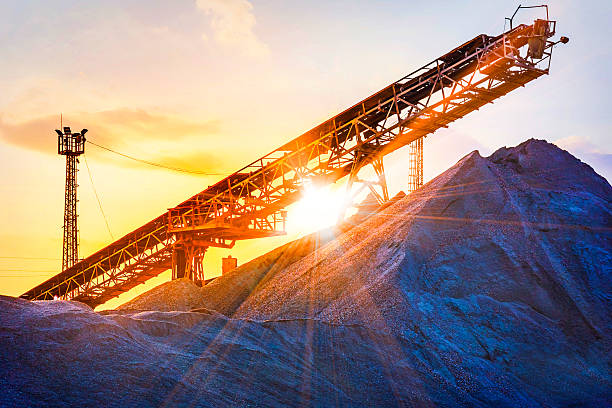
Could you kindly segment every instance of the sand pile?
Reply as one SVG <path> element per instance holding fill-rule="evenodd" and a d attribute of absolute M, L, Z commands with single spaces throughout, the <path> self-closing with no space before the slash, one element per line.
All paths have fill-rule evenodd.
<path fill-rule="evenodd" d="M 531 140 L 511 149 L 501 149 L 487 159 L 473 152 L 427 185 L 415 196 L 407 197 L 342 235 L 336 240 L 282 270 L 272 270 L 235 313 L 236 318 L 269 319 L 314 317 L 337 323 L 357 323 L 408 331 L 416 318 L 414 304 L 415 299 L 433 306 L 432 299 L 462 299 L 465 314 L 482 308 L 467 299 L 473 296 L 484 296 L 502 304 L 521 304 L 590 338 L 611 334 L 609 324 L 609 299 L 602 294 L 612 292 L 611 269 L 611 207 L 612 191 L 609 184 L 589 167 L 564 151 L 543 141 Z"/>
<path fill-rule="evenodd" d="M 327 229 L 308 235 L 277 248 L 249 262 L 244 264 L 227 274 L 214 280 L 201 288 L 186 279 L 170 281 L 140 295 L 134 299 L 118 307 L 117 310 L 130 311 L 156 310 L 161 311 L 186 311 L 202 307 L 211 308 L 230 317 L 245 299 L 261 284 L 264 277 L 275 274 L 327 244 L 373 215 L 406 196 L 402 191 L 382 206 L 370 195 L 359 205 L 358 212 L 337 227 Z M 229 296 L 227 290 L 232 291 Z"/>
<path fill-rule="evenodd" d="M 201 298 L 202 298 L 201 288 L 187 278 L 183 278 L 167 282 L 156 287 L 142 294 L 116 309 L 121 310 L 128 310 L 135 311 L 146 310 L 169 311 L 185 311 L 200 307 L 202 306 Z"/>
<path fill-rule="evenodd" d="M 302 258 L 336 237 L 333 230 L 324 230 L 293 241 L 240 266 L 222 277 L 215 279 L 203 287 L 199 287 L 187 279 L 179 279 L 164 283 L 146 292 L 118 307 L 117 310 L 128 311 L 142 311 L 146 310 L 169 311 L 188 311 L 196 308 L 211 307 L 223 314 L 231 316 L 238 307 L 268 273 L 273 269 L 283 268 Z M 230 295 L 223 290 L 229 287 L 233 288 Z"/>
<path fill-rule="evenodd" d="M 502 148 L 486 159 L 474 151 L 427 185 L 417 194 L 403 198 L 352 228 L 327 237 L 316 235 L 291 243 L 253 261 L 245 274 L 246 265 L 194 292 L 194 302 L 176 302 L 171 308 L 205 306 L 197 312 L 94 312 L 84 306 L 68 302 L 33 302 L 0 296 L 0 406 L 36 406 L 67 403 L 77 406 L 346 406 L 540 407 L 609 406 L 612 399 L 612 186 L 572 155 L 543 141 L 530 140 L 514 148 Z"/>

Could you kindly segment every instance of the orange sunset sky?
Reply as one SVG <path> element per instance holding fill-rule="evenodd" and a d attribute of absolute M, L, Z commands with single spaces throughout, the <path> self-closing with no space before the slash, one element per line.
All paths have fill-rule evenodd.
<path fill-rule="evenodd" d="M 442 54 L 481 33 L 498 34 L 518 4 L 510 1 L 259 1 L 255 0 L 99 1 L 3 1 L 0 5 L 0 47 L 4 59 L 0 67 L 0 196 L 0 294 L 17 296 L 60 271 L 61 263 L 65 160 L 57 155 L 56 134 L 62 112 L 65 126 L 89 129 L 88 140 L 130 155 L 170 166 L 219 174 L 206 176 L 174 172 L 137 163 L 87 144 L 85 157 L 114 238 L 118 238 L 255 159 Z M 515 145 L 530 137 L 543 138 L 569 150 L 609 180 L 612 173 L 608 93 L 612 85 L 607 73 L 612 72 L 610 48 L 600 40 L 610 38 L 611 7 L 607 1 L 549 1 L 551 18 L 558 20 L 558 34 L 570 36 L 570 43 L 555 49 L 550 76 L 539 79 L 425 139 L 425 178 L 426 182 L 472 150 L 488 155 L 501 146 Z M 239 243 L 231 250 L 210 249 L 205 261 L 206 277 L 220 274 L 221 257 L 231 254 L 243 263 L 289 240 L 322 226 L 316 222 L 326 210 L 315 205 L 290 209 L 288 236 Z M 113 241 L 100 212 L 85 163 L 82 159 L 79 170 L 80 257 L 86 256 Z M 391 195 L 407 187 L 407 148 L 385 158 Z M 169 272 L 100 307 L 109 309 L 170 278 Z M 533 14 L 523 12 L 517 18 L 528 23 Z"/>

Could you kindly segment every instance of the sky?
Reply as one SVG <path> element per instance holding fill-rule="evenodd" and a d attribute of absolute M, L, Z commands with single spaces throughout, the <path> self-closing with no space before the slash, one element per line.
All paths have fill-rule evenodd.
<path fill-rule="evenodd" d="M 62 113 L 64 126 L 89 129 L 88 140 L 144 160 L 212 175 L 174 172 L 132 161 L 89 144 L 78 168 L 80 257 L 89 255 L 246 164 L 477 35 L 502 33 L 505 17 L 511 15 L 518 4 L 512 1 L 432 1 L 112 0 L 7 0 L 0 2 L 0 90 L 0 197 L 0 294 L 17 296 L 59 272 L 61 263 L 65 162 L 57 153 L 55 129 L 59 127 Z M 555 48 L 550 75 L 539 79 L 426 138 L 424 146 L 425 181 L 429 180 L 475 149 L 485 156 L 503 146 L 513 146 L 531 137 L 552 141 L 584 161 L 609 180 L 612 175 L 611 125 L 609 101 L 612 67 L 611 48 L 608 44 L 612 7 L 608 1 L 549 1 L 551 19 L 558 20 L 557 33 L 570 37 L 570 43 Z M 206 278 L 220 274 L 221 257 L 232 254 L 241 264 L 313 229 L 312 223 L 303 222 L 303 208 L 289 212 L 288 236 L 239 243 L 231 250 L 210 249 L 204 262 Z M 391 195 L 407 187 L 407 148 L 385 159 Z M 113 307 L 170 278 L 167 272 L 102 307 Z M 521 12 L 516 19 L 529 23 L 534 13 Z M 100 210 L 96 193 L 107 219 L 109 229 Z M 309 208 L 313 211 L 325 213 L 325 208 Z"/>

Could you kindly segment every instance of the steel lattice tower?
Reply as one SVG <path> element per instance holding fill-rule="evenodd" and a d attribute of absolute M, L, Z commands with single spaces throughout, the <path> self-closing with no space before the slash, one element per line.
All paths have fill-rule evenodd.
<path fill-rule="evenodd" d="M 411 193 L 415 191 L 423 185 L 423 136 L 410 144 L 409 161 L 409 169 L 408 192 Z"/>
<path fill-rule="evenodd" d="M 77 172 L 78 156 L 84 153 L 85 135 L 88 129 L 84 129 L 79 133 L 72 133 L 69 127 L 63 127 L 63 133 L 57 129 L 58 139 L 58 154 L 66 156 L 65 206 L 64 211 L 63 239 L 62 270 L 66 270 L 78 262 L 78 231 L 77 220 L 78 216 L 77 211 Z"/>

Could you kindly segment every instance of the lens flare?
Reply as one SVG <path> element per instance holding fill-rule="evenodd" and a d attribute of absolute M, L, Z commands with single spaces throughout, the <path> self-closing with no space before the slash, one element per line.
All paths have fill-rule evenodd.
<path fill-rule="evenodd" d="M 344 215 L 348 204 L 345 190 L 341 188 L 332 188 L 336 186 L 317 186 L 311 183 L 305 183 L 302 199 L 296 203 L 290 208 L 288 213 L 287 228 L 288 232 L 296 232 L 305 233 L 312 232 L 335 225 Z"/>

